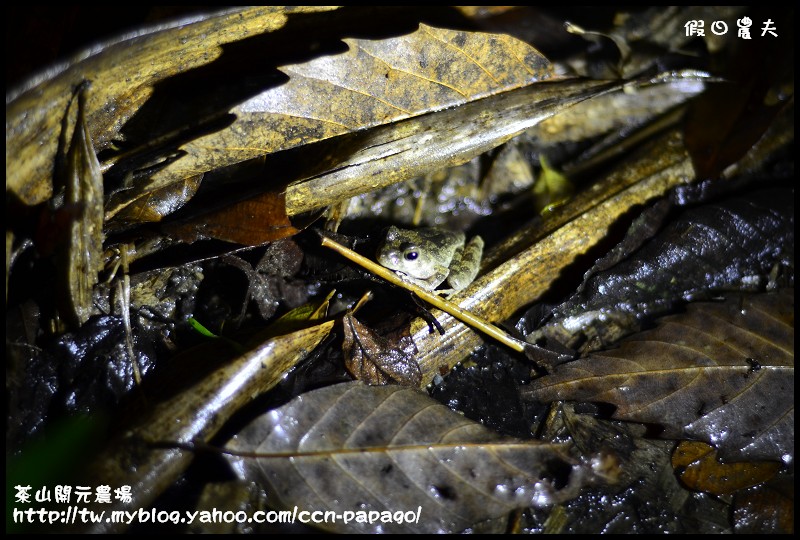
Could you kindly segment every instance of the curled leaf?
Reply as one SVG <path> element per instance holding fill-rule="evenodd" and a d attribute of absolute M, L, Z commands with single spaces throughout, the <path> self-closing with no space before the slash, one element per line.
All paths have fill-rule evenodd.
<path fill-rule="evenodd" d="M 420 386 L 422 375 L 419 366 L 411 353 L 390 342 L 360 322 L 349 311 L 343 318 L 344 341 L 343 348 L 346 369 L 356 378 L 373 385 L 384 385 L 392 381 L 409 386 Z"/>
<path fill-rule="evenodd" d="M 68 211 L 72 217 L 63 238 L 65 244 L 61 262 L 66 282 L 64 291 L 66 295 L 64 316 L 72 325 L 79 326 L 87 320 L 92 312 L 93 289 L 98 280 L 98 274 L 103 265 L 103 178 L 86 121 L 85 108 L 87 85 L 83 84 L 77 94 L 77 114 L 74 129 L 66 156 L 65 173 L 66 196 L 64 209 Z"/>

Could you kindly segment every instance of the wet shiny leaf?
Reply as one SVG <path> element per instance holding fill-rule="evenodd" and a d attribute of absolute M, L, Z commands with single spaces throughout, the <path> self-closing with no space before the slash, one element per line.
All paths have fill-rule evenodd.
<path fill-rule="evenodd" d="M 794 231 L 794 193 L 788 189 L 774 189 L 756 192 L 746 197 L 737 197 L 687 210 L 674 219 L 657 235 L 647 242 L 639 236 L 642 247 L 617 265 L 595 274 L 593 269 L 577 293 L 552 310 L 552 316 L 545 325 L 526 337 L 530 342 L 554 340 L 568 347 L 585 352 L 609 346 L 622 337 L 638 330 L 643 320 L 671 311 L 687 301 L 706 298 L 719 291 L 744 291 L 763 290 L 775 265 L 790 264 L 793 257 Z M 650 233 L 637 226 L 635 234 Z M 626 239 L 620 246 L 627 252 Z"/>
<path fill-rule="evenodd" d="M 176 395 L 165 398 L 153 405 L 143 414 L 138 414 L 130 427 L 121 432 L 99 455 L 94 458 L 82 477 L 93 484 L 132 485 L 133 502 L 123 504 L 118 500 L 95 510 L 122 510 L 115 504 L 146 506 L 179 477 L 192 461 L 194 453 L 178 445 L 207 442 L 237 410 L 261 393 L 275 386 L 296 363 L 306 357 L 329 333 L 333 323 L 327 322 L 291 334 L 275 337 L 244 353 L 234 360 L 223 364 Z M 107 521 L 77 527 L 83 531 L 106 532 L 123 529 L 125 524 Z M 184 381 L 198 378 L 196 363 L 198 350 L 185 353 L 193 362 L 191 377 L 185 374 Z M 208 351 L 219 366 L 219 358 L 226 354 L 227 346 L 221 343 L 218 348 Z M 212 349 L 217 342 L 203 346 Z"/>
<path fill-rule="evenodd" d="M 736 494 L 733 503 L 733 513 L 734 529 L 736 533 L 751 534 L 794 534 L 794 482 L 792 478 L 780 478 L 763 486 L 758 486 Z"/>
<path fill-rule="evenodd" d="M 616 406 L 615 418 L 657 424 L 665 428 L 664 437 L 699 439 L 713 444 L 725 461 L 760 460 L 792 461 L 794 446 L 794 389 L 793 290 L 784 290 L 777 293 L 748 296 L 730 295 L 725 303 L 698 303 L 690 305 L 686 314 L 663 318 L 657 329 L 632 336 L 617 349 L 600 353 L 557 367 L 553 373 L 533 381 L 526 395 L 540 401 L 577 400 L 611 403 Z"/>
<path fill-rule="evenodd" d="M 287 404 L 256 419 L 226 446 L 238 452 L 257 452 L 261 457 L 230 456 L 230 460 L 240 477 L 264 484 L 271 502 L 287 509 L 297 505 L 299 510 L 331 510 L 340 514 L 346 510 L 389 511 L 421 509 L 419 523 L 344 523 L 340 520 L 319 525 L 337 532 L 459 532 L 484 520 L 502 516 L 516 508 L 547 505 L 573 497 L 593 474 L 585 467 L 568 459 L 564 445 L 501 438 L 498 434 L 432 400 L 418 390 L 399 386 L 369 386 L 356 382 L 331 386 L 299 396 Z"/>
<path fill-rule="evenodd" d="M 672 464 L 683 484 L 692 490 L 705 492 L 717 495 L 723 495 L 763 483 L 773 478 L 781 467 L 781 464 L 775 461 L 769 462 L 745 462 L 725 464 L 721 463 L 717 460 L 714 448 L 702 442 L 684 441 L 675 449 L 672 458 Z"/>

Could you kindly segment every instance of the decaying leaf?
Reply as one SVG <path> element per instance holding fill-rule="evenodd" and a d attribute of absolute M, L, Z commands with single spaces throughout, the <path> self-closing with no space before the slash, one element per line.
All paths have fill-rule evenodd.
<path fill-rule="evenodd" d="M 562 400 L 566 399 L 612 403 L 616 406 L 615 418 L 662 425 L 666 437 L 702 440 L 714 445 L 724 461 L 763 460 L 792 461 L 794 444 L 794 393 L 793 290 L 782 290 L 777 293 L 748 296 L 731 295 L 724 303 L 698 303 L 689 305 L 687 313 L 663 318 L 656 329 L 630 337 L 618 348 L 557 367 L 553 373 L 533 381 L 526 395 L 540 401 Z"/>
<path fill-rule="evenodd" d="M 607 270 L 588 276 L 578 293 L 552 310 L 552 316 L 543 326 L 526 337 L 531 342 L 554 340 L 568 347 L 585 352 L 602 348 L 639 329 L 643 320 L 668 312 L 687 301 L 707 297 L 717 291 L 764 290 L 774 266 L 781 264 L 792 264 L 794 240 L 794 190 L 771 189 L 757 192 L 745 197 L 737 197 L 685 211 L 630 257 Z"/>
<path fill-rule="evenodd" d="M 77 94 L 77 115 L 64 166 L 65 198 L 63 210 L 73 216 L 62 239 L 63 244 L 61 262 L 62 271 L 65 275 L 65 285 L 62 291 L 65 295 L 63 316 L 74 326 L 81 326 L 92 313 L 93 289 L 98 280 L 98 274 L 103 265 L 103 178 L 87 125 L 85 115 L 87 85 L 82 85 Z"/>
<path fill-rule="evenodd" d="M 548 515 L 541 512 L 533 514 L 534 525 L 549 534 L 648 533 L 662 534 L 695 531 L 705 533 L 721 533 L 730 531 L 725 504 L 710 496 L 687 497 L 686 488 L 678 481 L 669 459 L 674 442 L 645 437 L 646 427 L 638 424 L 613 421 L 575 412 L 578 407 L 585 410 L 586 406 L 568 402 L 553 405 L 542 435 L 543 440 L 570 440 L 585 456 L 604 448 L 618 463 L 618 479 L 612 489 L 586 490 L 576 498 L 561 505 Z"/>
<path fill-rule="evenodd" d="M 170 224 L 164 228 L 166 232 L 185 242 L 190 243 L 200 239 L 215 239 L 250 246 L 255 246 L 290 236 L 299 232 L 290 222 L 286 214 L 283 193 L 266 192 L 239 202 L 216 209 L 185 221 Z"/>
<path fill-rule="evenodd" d="M 352 312 L 347 312 L 343 319 L 343 330 L 344 334 L 343 349 L 346 369 L 356 378 L 372 385 L 382 385 L 387 384 L 391 381 L 409 386 L 420 386 L 422 375 L 419 367 L 413 355 L 361 323 L 353 316 Z"/>
<path fill-rule="evenodd" d="M 460 532 L 486 519 L 503 516 L 515 508 L 546 505 L 572 497 L 590 479 L 591 471 L 569 459 L 564 445 L 501 438 L 496 433 L 448 409 L 417 390 L 399 386 L 368 386 L 358 382 L 331 386 L 299 396 L 287 404 L 256 419 L 227 445 L 231 451 L 257 453 L 262 457 L 229 457 L 240 477 L 263 483 L 273 504 L 301 510 L 331 510 L 341 515 L 346 511 L 383 512 L 419 510 L 419 523 L 341 522 L 318 524 L 339 532 Z"/>
<path fill-rule="evenodd" d="M 734 532 L 742 534 L 794 534 L 794 479 L 786 477 L 777 479 L 763 486 L 754 487 L 736 494 L 733 503 L 733 510 Z"/>
<path fill-rule="evenodd" d="M 684 441 L 677 446 L 672 457 L 672 463 L 682 483 L 691 489 L 718 495 L 726 495 L 767 481 L 773 478 L 781 467 L 780 463 L 774 461 L 764 462 L 746 462 L 723 464 L 717 461 L 714 448 L 704 443 L 695 441 Z"/>
<path fill-rule="evenodd" d="M 236 411 L 255 397 L 275 386 L 294 365 L 309 354 L 329 333 L 334 322 L 330 321 L 291 334 L 275 337 L 246 352 L 231 362 L 224 364 L 180 393 L 160 402 L 141 415 L 97 456 L 92 459 L 83 477 L 95 485 L 132 485 L 132 502 L 124 503 L 117 499 L 111 504 L 103 504 L 97 510 L 113 511 L 128 508 L 130 504 L 140 507 L 146 507 L 183 472 L 192 460 L 194 453 L 177 445 L 207 442 Z M 125 524 L 107 521 L 82 525 L 94 532 L 106 532 L 121 529 Z M 224 344 L 214 352 L 216 361 L 224 353 Z M 196 359 L 197 351 L 185 355 Z"/>

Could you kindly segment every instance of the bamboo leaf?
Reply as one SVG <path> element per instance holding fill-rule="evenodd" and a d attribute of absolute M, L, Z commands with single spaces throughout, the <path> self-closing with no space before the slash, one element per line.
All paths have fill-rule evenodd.
<path fill-rule="evenodd" d="M 103 265 L 103 178 L 85 118 L 86 85 L 82 85 L 77 95 L 77 115 L 71 140 L 67 151 L 65 169 L 65 205 L 63 210 L 72 216 L 63 239 L 64 244 L 61 261 L 66 283 L 62 291 L 66 294 L 64 316 L 72 325 L 79 326 L 87 321 L 93 310 L 93 290 L 98 281 L 98 274 Z"/>

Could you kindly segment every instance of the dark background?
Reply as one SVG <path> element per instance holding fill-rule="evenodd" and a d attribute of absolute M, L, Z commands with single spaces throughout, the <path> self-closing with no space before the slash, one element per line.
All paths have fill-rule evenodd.
<path fill-rule="evenodd" d="M 107 3 L 102 5 L 80 6 L 6 6 L 6 90 L 13 88 L 21 82 L 50 65 L 64 60 L 94 44 L 105 41 L 138 28 L 155 25 L 168 20 L 217 9 L 206 6 L 140 6 L 129 4 L 115 6 Z"/>

